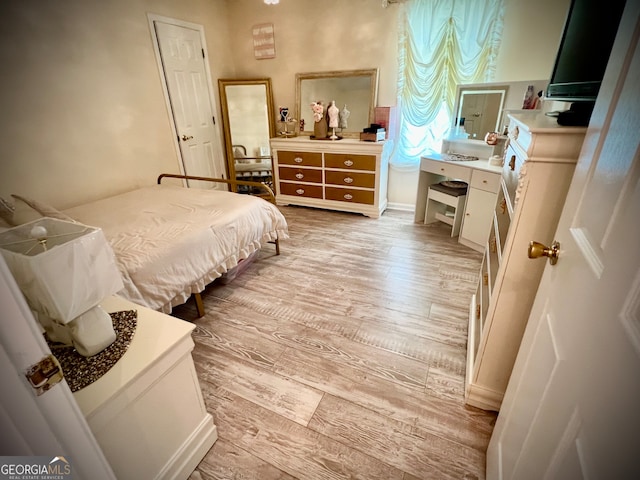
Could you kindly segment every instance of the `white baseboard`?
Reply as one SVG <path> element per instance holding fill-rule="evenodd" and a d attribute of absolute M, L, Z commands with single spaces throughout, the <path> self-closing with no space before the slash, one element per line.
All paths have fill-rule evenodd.
<path fill-rule="evenodd" d="M 397 210 L 411 212 L 415 212 L 415 204 L 406 204 L 389 202 L 387 206 L 387 209 L 392 210 Z"/>

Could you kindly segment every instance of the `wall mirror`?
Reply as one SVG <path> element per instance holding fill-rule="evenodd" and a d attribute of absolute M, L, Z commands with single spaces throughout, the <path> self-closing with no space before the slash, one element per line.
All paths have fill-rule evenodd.
<path fill-rule="evenodd" d="M 337 130 L 340 136 L 350 138 L 359 138 L 360 132 L 374 121 L 374 110 L 377 100 L 378 69 L 364 69 L 360 70 L 349 70 L 296 74 L 296 108 L 295 113 L 301 135 L 313 135 L 314 125 L 311 103 L 321 101 L 326 110 L 333 100 L 341 112 L 347 111 L 346 118 L 346 128 L 341 128 Z"/>
<path fill-rule="evenodd" d="M 219 79 L 218 83 L 220 95 L 228 176 L 233 179 L 263 182 L 272 187 L 272 159 L 269 140 L 275 133 L 275 123 L 271 79 L 261 79 L 237 80 L 233 79 Z M 239 186 L 238 192 L 249 193 L 245 187 Z"/>
<path fill-rule="evenodd" d="M 459 85 L 457 91 L 454 122 L 454 132 L 457 127 L 464 127 L 464 131 L 468 134 L 470 139 L 483 140 L 487 132 L 500 132 L 503 110 L 508 89 L 508 85 L 489 85 L 471 86 Z"/>

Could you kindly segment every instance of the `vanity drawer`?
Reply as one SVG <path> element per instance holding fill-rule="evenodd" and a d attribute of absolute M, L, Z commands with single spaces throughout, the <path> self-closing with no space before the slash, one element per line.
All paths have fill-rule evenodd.
<path fill-rule="evenodd" d="M 375 188 L 375 173 L 370 173 L 350 172 L 326 170 L 325 173 L 325 183 L 327 184 L 347 186 L 369 188 Z"/>
<path fill-rule="evenodd" d="M 330 200 L 349 202 L 373 205 L 374 204 L 375 192 L 371 190 L 360 190 L 348 188 L 326 187 L 325 190 L 325 199 Z"/>
<path fill-rule="evenodd" d="M 500 185 L 501 175 L 498 173 L 494 173 L 481 170 L 474 170 L 472 174 L 471 181 L 471 187 L 494 193 L 497 193 L 500 189 Z"/>
<path fill-rule="evenodd" d="M 281 150 L 277 152 L 277 158 L 278 164 L 287 165 L 309 166 L 322 167 L 322 154 L 317 152 L 307 152 L 287 151 Z"/>
<path fill-rule="evenodd" d="M 280 180 L 291 181 L 317 183 L 322 183 L 322 170 L 318 169 L 309 169 L 284 166 L 285 167 L 279 167 L 278 171 Z"/>
<path fill-rule="evenodd" d="M 469 182 L 471 178 L 471 169 L 469 168 L 442 161 L 426 158 L 421 159 L 421 170 L 440 175 L 453 179 L 463 180 L 461 181 Z"/>
<path fill-rule="evenodd" d="M 357 170 L 362 170 L 375 171 L 376 165 L 376 156 L 372 155 L 344 154 L 338 153 L 325 153 L 325 168 L 335 168 Z"/>
<path fill-rule="evenodd" d="M 293 196 L 314 198 L 323 199 L 323 187 L 320 185 L 312 185 L 293 183 L 279 182 L 280 194 L 285 195 L 289 195 Z"/>

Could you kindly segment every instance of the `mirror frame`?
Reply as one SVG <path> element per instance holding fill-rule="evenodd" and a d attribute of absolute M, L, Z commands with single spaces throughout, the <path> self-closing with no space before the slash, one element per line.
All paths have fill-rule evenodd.
<path fill-rule="evenodd" d="M 272 86 L 270 78 L 256 78 L 254 79 L 218 79 L 218 83 L 223 127 L 227 172 L 228 178 L 233 181 L 236 177 L 235 162 L 229 120 L 229 114 L 228 101 L 226 91 L 226 86 L 261 85 L 265 86 L 266 95 L 269 135 L 269 140 L 275 136 L 275 118 Z M 273 171 L 273 156 L 269 155 L 271 161 Z M 248 157 L 251 158 L 267 158 L 265 157 Z"/>
<path fill-rule="evenodd" d="M 370 92 L 369 113 L 368 118 L 370 124 L 375 120 L 375 107 L 377 103 L 378 79 L 378 68 L 372 69 L 344 70 L 320 72 L 296 73 L 295 108 L 295 117 L 298 121 L 298 130 L 299 128 L 299 122 L 302 117 L 301 102 L 302 82 L 306 80 L 313 80 L 327 78 L 370 77 Z M 360 132 L 341 132 L 340 135 L 344 138 L 359 138 Z M 309 130 L 299 130 L 299 134 L 311 136 L 314 134 L 313 129 Z"/>
<path fill-rule="evenodd" d="M 457 86 L 456 97 L 453 113 L 453 129 L 459 126 L 459 120 L 462 110 L 462 97 L 466 94 L 479 94 L 502 93 L 501 101 L 499 106 L 495 129 L 493 131 L 500 131 L 500 127 L 504 113 L 509 86 L 506 84 L 496 84 L 488 83 L 486 84 L 461 84 Z"/>

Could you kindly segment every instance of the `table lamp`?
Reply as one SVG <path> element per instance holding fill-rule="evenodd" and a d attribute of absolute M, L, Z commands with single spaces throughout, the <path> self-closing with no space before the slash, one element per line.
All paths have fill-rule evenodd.
<path fill-rule="evenodd" d="M 111 317 L 98 305 L 104 298 L 117 292 L 123 288 L 120 272 L 116 267 L 115 256 L 101 229 L 67 221 L 47 217 L 0 232 L 0 250 L 12 274 L 49 340 L 74 346 L 82 356 L 93 356 L 112 344 L 116 337 Z"/>

